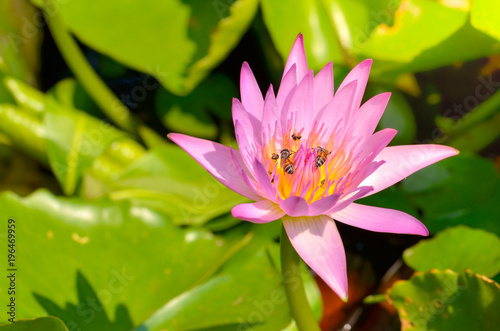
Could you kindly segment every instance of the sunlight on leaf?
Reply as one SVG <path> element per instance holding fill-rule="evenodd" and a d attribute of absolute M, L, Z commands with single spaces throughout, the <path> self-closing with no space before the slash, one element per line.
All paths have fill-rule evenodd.
<path fill-rule="evenodd" d="M 500 272 L 500 238 L 493 234 L 480 229 L 474 229 L 464 226 L 455 227 L 446 229 L 438 233 L 435 238 L 420 241 L 417 245 L 411 247 L 405 250 L 403 256 L 405 263 L 417 271 L 427 271 L 431 269 L 437 269 L 441 270 L 450 269 L 457 272 L 461 272 L 466 269 L 470 269 L 475 272 L 489 277 L 493 277 Z"/>

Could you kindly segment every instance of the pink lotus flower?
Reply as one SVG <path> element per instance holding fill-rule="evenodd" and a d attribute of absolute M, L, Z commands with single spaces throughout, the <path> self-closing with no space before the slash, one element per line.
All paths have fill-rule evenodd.
<path fill-rule="evenodd" d="M 244 62 L 241 72 L 241 101 L 233 99 L 232 114 L 239 151 L 214 142 L 178 134 L 169 134 L 170 138 L 187 152 L 224 185 L 255 202 L 237 205 L 231 210 L 234 217 L 256 223 L 264 223 L 281 219 L 292 244 L 301 257 L 342 299 L 347 300 L 347 280 L 345 251 L 334 220 L 371 231 L 425 235 L 429 235 L 426 227 L 414 217 L 400 211 L 357 204 L 355 200 L 381 191 L 420 169 L 445 158 L 458 154 L 454 148 L 437 145 L 415 145 L 386 147 L 398 131 L 391 129 L 374 132 L 391 94 L 382 93 L 361 104 L 372 61 L 366 60 L 357 65 L 347 76 L 334 95 L 333 66 L 330 62 L 315 77 L 312 70 L 308 70 L 302 35 L 298 35 L 285 66 L 281 84 L 276 96 L 271 84 L 264 99 L 249 65 Z"/>

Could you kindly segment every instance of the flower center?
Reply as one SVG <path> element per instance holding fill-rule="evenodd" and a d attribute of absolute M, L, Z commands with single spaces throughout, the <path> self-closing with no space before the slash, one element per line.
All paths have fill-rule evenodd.
<path fill-rule="evenodd" d="M 345 153 L 344 143 L 336 145 L 333 132 L 327 140 L 322 133 L 322 127 L 317 130 L 312 130 L 308 135 L 301 130 L 290 130 L 282 137 L 274 137 L 263 147 L 262 156 L 272 184 L 282 199 L 292 196 L 301 196 L 311 203 L 324 197 L 335 193 L 342 194 L 349 185 L 354 174 L 352 170 L 352 155 Z"/>

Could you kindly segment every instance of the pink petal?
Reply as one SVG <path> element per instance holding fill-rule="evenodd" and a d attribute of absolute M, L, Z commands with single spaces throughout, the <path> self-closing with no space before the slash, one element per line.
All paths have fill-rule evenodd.
<path fill-rule="evenodd" d="M 284 216 L 285 214 L 278 206 L 278 205 L 268 200 L 263 200 L 252 203 L 247 203 L 241 204 L 234 206 L 231 210 L 233 217 L 244 220 L 254 223 L 265 223 L 273 221 L 278 219 Z"/>
<path fill-rule="evenodd" d="M 373 162 L 374 158 L 387 146 L 397 133 L 397 130 L 388 128 L 377 132 L 374 134 L 368 137 L 366 143 L 360 144 L 358 148 L 362 148 L 360 155 L 354 166 L 359 172 L 351 180 L 350 188 L 357 188 L 367 177 L 375 172 L 377 168 L 381 166 L 383 162 Z"/>
<path fill-rule="evenodd" d="M 238 160 L 236 154 L 237 156 L 237 151 L 231 148 L 230 149 L 230 153 L 236 168 L 240 176 L 245 184 L 249 187 L 257 194 L 263 198 L 266 198 L 266 196 L 262 191 L 259 186 L 252 177 L 251 178 L 247 172 L 245 172 L 246 168 L 244 169 L 242 165 Z"/>
<path fill-rule="evenodd" d="M 310 267 L 345 301 L 347 301 L 347 277 L 345 253 L 341 238 L 334 221 L 329 217 L 325 216 L 307 217 L 299 217 L 295 218 L 283 216 L 283 223 L 288 236 L 293 246 L 299 255 L 304 261 Z"/>
<path fill-rule="evenodd" d="M 268 199 L 274 202 L 277 202 L 277 195 L 275 190 L 271 183 L 271 180 L 266 170 L 260 161 L 256 158 L 254 158 L 253 165 L 253 169 L 258 183 L 259 183 L 260 187 Z"/>
<path fill-rule="evenodd" d="M 371 59 L 367 59 L 358 64 L 355 68 L 353 68 L 345 78 L 341 84 L 339 90 L 348 84 L 353 81 L 357 81 L 357 89 L 353 99 L 352 109 L 356 110 L 361 104 L 361 103 L 368 79 L 371 67 L 373 61 Z"/>
<path fill-rule="evenodd" d="M 246 110 L 256 118 L 260 121 L 262 118 L 263 107 L 264 103 L 262 93 L 250 67 L 245 61 L 242 66 L 240 78 L 240 87 L 241 97 L 242 103 Z"/>
<path fill-rule="evenodd" d="M 380 191 L 396 183 L 417 171 L 434 163 L 451 156 L 457 155 L 459 151 L 451 147 L 439 145 L 429 145 L 407 145 L 386 147 L 375 157 L 374 161 L 386 161 L 380 167 L 364 180 L 360 185 L 373 186 L 374 190 L 366 195 L 370 195 Z"/>
<path fill-rule="evenodd" d="M 340 196 L 339 194 L 333 194 L 331 195 L 323 198 L 319 200 L 315 201 L 309 205 L 309 211 L 310 209 L 309 215 L 312 216 L 316 216 L 324 214 L 333 207 L 334 207 Z"/>
<path fill-rule="evenodd" d="M 280 110 L 282 109 L 286 99 L 290 93 L 297 85 L 296 65 L 294 63 L 291 68 L 285 73 L 283 77 L 276 97 L 277 101 L 278 109 Z"/>
<path fill-rule="evenodd" d="M 355 127 L 356 136 L 361 137 L 366 137 L 372 134 L 375 130 L 381 117 L 384 112 L 387 105 L 389 101 L 391 94 L 390 92 L 376 95 L 363 104 L 360 109 L 356 112 L 354 117 L 352 123 Z"/>
<path fill-rule="evenodd" d="M 396 210 L 369 206 L 353 203 L 342 210 L 331 215 L 330 216 L 343 223 L 371 231 L 392 233 L 411 234 L 427 236 L 429 233 L 424 224 L 412 216 L 403 212 Z"/>
<path fill-rule="evenodd" d="M 279 201 L 279 206 L 287 215 L 295 217 L 304 216 L 309 216 L 309 205 L 303 197 L 297 196 L 292 196 Z"/>
<path fill-rule="evenodd" d="M 362 187 L 357 187 L 356 189 L 349 193 L 345 195 L 327 212 L 329 214 L 337 212 L 342 210 L 348 206 L 354 201 L 368 195 L 373 189 L 373 187 L 369 186 L 360 186 Z"/>
<path fill-rule="evenodd" d="M 167 136 L 183 149 L 199 163 L 213 176 L 224 185 L 230 189 L 250 199 L 255 200 L 262 199 L 253 190 L 244 183 L 237 170 L 233 161 L 229 147 L 213 142 L 176 133 L 172 133 Z M 241 165 L 242 163 L 241 156 L 235 151 L 236 157 Z"/>
<path fill-rule="evenodd" d="M 319 112 L 316 121 L 319 123 L 328 123 L 329 126 L 331 126 L 332 120 L 339 117 L 343 117 L 347 116 L 351 107 L 353 98 L 357 88 L 357 82 L 353 81 L 337 91 L 337 92 L 327 105 Z"/>
<path fill-rule="evenodd" d="M 323 107 L 333 98 L 334 88 L 333 63 L 329 62 L 314 78 L 314 91 L 313 100 L 314 104 L 313 109 L 315 112 L 313 115 L 314 118 L 318 112 Z"/>
<path fill-rule="evenodd" d="M 313 118 L 313 105 L 311 101 L 311 96 L 313 93 L 313 79 L 314 77 L 312 69 L 303 79 L 297 87 L 294 92 L 288 107 L 284 107 L 282 115 L 282 126 L 285 132 L 292 129 L 292 133 L 301 131 L 303 129 L 306 134 L 309 134 Z"/>
<path fill-rule="evenodd" d="M 242 158 L 244 164 L 249 171 L 252 176 L 255 176 L 253 170 L 253 160 L 256 154 L 257 148 L 255 145 L 255 141 L 250 140 L 247 134 L 248 132 L 244 130 L 243 125 L 238 121 L 236 121 L 234 127 L 235 125 L 235 134 L 239 149 L 239 152 Z"/>
<path fill-rule="evenodd" d="M 278 108 L 276 100 L 274 93 L 273 86 L 271 85 L 266 95 L 264 103 L 264 109 L 262 121 L 262 140 L 265 142 L 269 142 L 273 136 L 276 131 L 278 136 L 282 136 L 280 125 Z"/>
<path fill-rule="evenodd" d="M 361 159 L 371 156 L 368 160 L 370 162 L 389 144 L 397 133 L 397 130 L 389 128 L 387 128 L 379 131 L 370 136 L 366 142 L 361 147 L 363 151 Z"/>
<path fill-rule="evenodd" d="M 232 110 L 233 123 L 236 128 L 236 122 L 239 122 L 241 124 L 240 129 L 245 131 L 245 135 L 247 136 L 248 140 L 254 142 L 257 146 L 261 146 L 261 121 L 253 115 L 247 111 L 241 102 L 237 99 L 233 97 Z"/>
<path fill-rule="evenodd" d="M 337 125 L 338 121 L 344 121 L 345 124 L 350 115 L 350 111 L 352 107 L 352 100 L 357 88 L 357 82 L 353 81 L 338 91 L 327 105 L 322 108 L 318 113 L 314 121 L 317 128 L 319 128 L 323 124 L 327 125 L 326 129 L 327 131 L 326 137 L 334 130 Z"/>
<path fill-rule="evenodd" d="M 308 66 L 305 51 L 303 39 L 303 35 L 299 34 L 296 39 L 293 45 L 287 60 L 284 71 L 283 76 L 284 78 L 294 63 L 296 66 L 297 82 L 300 82 L 305 75 L 307 74 L 308 70 Z"/>

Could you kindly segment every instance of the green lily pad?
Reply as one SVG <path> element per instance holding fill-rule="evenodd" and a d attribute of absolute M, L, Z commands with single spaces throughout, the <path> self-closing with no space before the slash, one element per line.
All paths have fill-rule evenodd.
<path fill-rule="evenodd" d="M 474 28 L 468 19 L 462 26 L 447 38 L 432 47 L 424 50 L 413 58 L 410 62 L 403 62 L 383 61 L 375 59 L 371 72 L 371 76 L 378 80 L 393 82 L 400 74 L 407 72 L 418 72 L 430 70 L 463 61 L 471 60 L 490 55 L 497 54 L 500 47 L 500 42 L 494 38 Z M 441 24 L 446 24 L 444 20 Z"/>
<path fill-rule="evenodd" d="M 337 64 L 344 63 L 341 46 L 332 32 L 332 23 L 329 14 L 320 1 L 301 1 L 299 0 L 287 1 L 263 0 L 261 3 L 264 21 L 273 41 L 275 46 L 283 59 L 287 59 L 289 53 L 295 39 L 299 33 L 303 33 L 304 37 L 304 45 L 307 56 L 309 67 L 318 70 L 331 61 Z"/>
<path fill-rule="evenodd" d="M 206 170 L 187 154 L 178 147 L 170 144 L 153 149 L 144 155 L 120 173 L 116 175 L 110 184 L 111 190 L 110 197 L 115 200 L 129 199 L 135 204 L 147 206 L 155 209 L 171 217 L 174 223 L 179 224 L 201 225 L 213 218 L 229 211 L 235 205 L 249 200 L 225 187 L 212 177 Z"/>
<path fill-rule="evenodd" d="M 493 234 L 480 229 L 474 229 L 464 226 L 458 226 L 453 228 L 449 228 L 439 232 L 435 238 L 420 241 L 419 243 L 405 250 L 403 256 L 405 263 L 417 271 L 427 271 L 431 269 L 437 269 L 442 270 L 449 269 L 460 272 L 466 269 L 470 269 L 475 272 L 489 277 L 493 277 L 500 272 L 500 238 Z"/>
<path fill-rule="evenodd" d="M 11 331 L 30 331 L 34 330 L 41 331 L 68 331 L 64 323 L 60 319 L 50 316 L 46 316 L 48 317 L 43 317 L 31 319 L 16 320 L 16 322 L 11 324 L 4 325 L 0 325 L 0 330 Z"/>
<path fill-rule="evenodd" d="M 463 10 L 446 7 L 438 2 L 427 0 L 412 0 L 402 2 L 395 14 L 394 19 L 394 24 L 390 27 L 386 25 L 380 25 L 373 32 L 361 48 L 360 53 L 364 56 L 387 61 L 400 62 L 409 62 L 423 51 L 432 47 L 438 44 L 449 37 L 462 26 L 464 25 L 468 17 L 468 12 Z"/>
<path fill-rule="evenodd" d="M 498 312 L 500 308 L 500 286 L 492 280 L 469 271 L 459 274 L 449 270 L 445 271 L 434 270 L 426 273 L 417 273 L 410 280 L 397 282 L 387 293 L 388 300 L 397 308 L 403 331 L 416 331 L 437 330 L 441 331 L 472 330 L 495 330 L 500 323 L 500 316 Z"/>
<path fill-rule="evenodd" d="M 347 49 L 354 53 L 358 53 L 364 43 L 378 26 L 382 24 L 389 26 L 393 24 L 395 14 L 400 2 L 399 0 L 340 0 L 336 1 L 326 0 L 321 0 L 326 10 L 330 13 L 331 19 L 336 25 L 342 45 Z"/>
<path fill-rule="evenodd" d="M 106 147 L 115 141 L 128 137 L 125 133 L 118 130 L 112 126 L 96 119 L 88 114 L 77 110 L 60 108 L 55 102 L 53 106 L 44 116 L 45 139 L 47 150 L 47 156 L 52 169 L 61 184 L 65 194 L 70 195 L 74 193 L 81 178 L 84 169 L 89 168 L 94 158 L 100 155 Z"/>
<path fill-rule="evenodd" d="M 258 4 L 258 0 L 205 1 L 207 2 L 173 0 L 169 1 L 146 0 L 139 2 L 132 0 L 118 1 L 80 0 L 57 2 L 57 8 L 39 0 L 31 0 L 43 8 L 48 16 L 58 14 L 66 26 L 80 41 L 119 62 L 156 77 L 164 87 L 176 94 L 187 94 L 202 80 L 206 77 L 215 66 L 222 62 L 244 34 L 256 13 Z"/>
<path fill-rule="evenodd" d="M 103 200 L 91 203 L 77 199 L 58 198 L 44 191 L 40 191 L 26 198 L 21 198 L 9 192 L 0 197 L 0 212 L 2 219 L 15 219 L 17 244 L 16 266 L 19 271 L 16 280 L 17 289 L 16 300 L 23 303 L 17 307 L 17 318 L 26 318 L 48 314 L 62 318 L 69 329 L 94 330 L 129 330 L 143 322 L 164 305 L 172 308 L 167 323 L 184 320 L 187 329 L 231 323 L 240 323 L 239 317 L 246 321 L 256 309 L 255 303 L 264 302 L 273 291 L 282 291 L 280 275 L 263 249 L 269 238 L 269 227 L 263 226 L 250 233 L 236 233 L 229 237 L 216 236 L 203 229 L 180 229 L 174 226 L 161 215 L 147 208 Z M 270 323 L 271 327 L 262 327 L 261 330 L 275 330 L 289 323 L 290 319 L 286 303 L 279 303 L 269 315 L 263 315 L 262 324 Z M 6 281 L 0 284 L 3 303 L 7 298 Z M 246 245 L 253 245 L 252 249 L 241 255 L 236 255 Z M 188 296 L 190 305 L 182 304 Z M 220 296 L 220 301 L 211 300 L 215 296 Z M 206 301 L 204 310 L 199 303 Z"/>
<path fill-rule="evenodd" d="M 193 330 L 224 330 L 250 329 L 259 330 L 282 330 L 290 321 L 290 316 L 284 290 L 281 286 L 282 281 L 280 272 L 266 248 L 275 245 L 269 241 L 281 228 L 281 222 L 274 222 L 263 226 L 245 223 L 229 233 L 229 238 L 241 238 L 241 234 L 247 233 L 252 234 L 247 244 L 238 251 L 220 270 L 215 276 L 208 281 L 168 303 L 156 312 L 136 330 L 139 331 L 156 331 L 168 329 Z M 259 270 L 259 277 L 248 277 Z M 255 287 L 259 288 L 259 292 L 249 293 Z M 205 315 L 212 317 L 206 320 L 198 316 Z M 225 321 L 214 325 L 213 320 Z M 232 288 L 231 293 L 226 292 L 225 288 Z M 244 238 L 249 238 L 248 234 Z"/>
<path fill-rule="evenodd" d="M 471 15 L 471 21 L 473 26 L 479 30 L 484 32 L 500 40 L 500 28 L 497 23 L 500 19 L 500 8 L 499 3 L 482 0 L 476 0 L 472 2 Z"/>
<path fill-rule="evenodd" d="M 497 202 L 500 198 L 500 177 L 493 162 L 481 157 L 464 153 L 459 155 L 446 159 L 419 171 L 402 181 L 402 188 L 411 202 L 416 205 L 423 215 L 422 219 L 431 233 L 435 233 L 447 227 L 463 224 L 473 228 L 480 228 L 500 236 L 500 224 L 497 219 L 500 214 L 500 206 Z"/>

